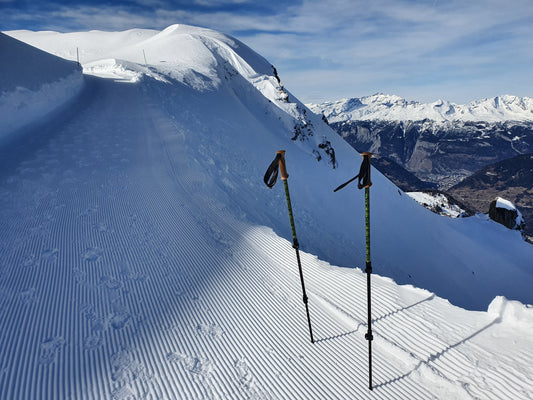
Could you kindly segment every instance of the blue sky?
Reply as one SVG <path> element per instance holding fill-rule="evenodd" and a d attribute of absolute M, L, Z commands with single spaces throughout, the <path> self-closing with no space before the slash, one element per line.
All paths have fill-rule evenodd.
<path fill-rule="evenodd" d="M 134 28 L 162 29 L 177 22 L 216 29 L 240 39 L 269 60 L 277 69 L 284 85 L 303 102 L 315 102 L 368 95 L 378 92 L 398 95 L 407 99 L 428 102 L 442 99 L 462 104 L 478 99 L 505 94 L 533 97 L 533 0 L 307 0 L 293 1 L 203 0 L 189 1 L 169 0 L 88 1 L 70 0 L 0 0 L 0 30 L 27 29 L 31 30 L 82 31 L 95 29 L 116 31 Z"/>

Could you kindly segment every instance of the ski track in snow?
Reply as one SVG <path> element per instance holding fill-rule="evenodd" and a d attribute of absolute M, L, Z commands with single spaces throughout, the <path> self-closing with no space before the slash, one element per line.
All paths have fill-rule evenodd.
<path fill-rule="evenodd" d="M 195 161 L 209 151 L 188 147 L 188 132 L 157 103 L 162 100 L 143 90 L 143 85 L 87 77 L 86 101 L 76 119 L 66 120 L 41 148 L 30 149 L 23 159 L 14 158 L 1 177 L 0 195 L 0 244 L 4 250 L 0 271 L 0 399 L 314 399 L 353 398 L 400 399 L 461 398 L 524 399 L 533 397 L 533 378 L 528 375 L 532 344 L 528 338 L 525 346 L 512 345 L 512 332 L 494 331 L 501 324 L 496 316 L 459 309 L 426 291 L 396 285 L 390 280 L 373 275 L 374 392 L 367 391 L 366 297 L 366 276 L 359 270 L 335 268 L 309 254 L 301 253 L 316 344 L 310 343 L 293 247 L 267 228 L 243 223 L 218 200 L 224 193 L 205 197 L 204 185 L 216 191 L 223 182 L 212 183 Z M 507 348 L 487 348 L 482 338 L 489 336 L 500 333 Z M 491 364 L 495 354 L 506 363 Z"/>

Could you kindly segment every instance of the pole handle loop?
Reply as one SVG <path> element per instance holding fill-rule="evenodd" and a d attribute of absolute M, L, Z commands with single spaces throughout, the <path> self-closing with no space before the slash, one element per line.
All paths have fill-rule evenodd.
<path fill-rule="evenodd" d="M 287 172 L 285 161 L 285 150 L 280 150 L 276 152 L 276 156 L 268 168 L 264 176 L 264 182 L 269 188 L 273 188 L 277 180 L 278 175 L 281 170 L 281 180 L 287 180 L 289 176 Z"/>
<path fill-rule="evenodd" d="M 337 187 L 334 191 L 335 192 L 343 188 L 354 180 L 358 179 L 358 189 L 367 188 L 373 185 L 370 178 L 371 166 L 370 159 L 373 153 L 367 152 L 362 153 L 363 161 L 361 165 L 359 173 L 354 177 L 348 181 Z"/>

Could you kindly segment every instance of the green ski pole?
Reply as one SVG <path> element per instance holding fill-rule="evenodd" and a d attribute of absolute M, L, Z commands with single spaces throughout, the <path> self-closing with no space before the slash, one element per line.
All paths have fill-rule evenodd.
<path fill-rule="evenodd" d="M 370 159 L 373 153 L 366 152 L 362 153 L 363 159 L 359 174 L 350 180 L 336 188 L 335 192 L 339 190 L 359 177 L 358 188 L 360 189 L 365 188 L 365 230 L 366 252 L 366 263 L 365 272 L 367 275 L 367 332 L 364 337 L 368 342 L 369 372 L 369 389 L 373 391 L 372 378 L 372 342 L 373 338 L 371 322 L 371 279 L 372 269 L 370 253 L 370 187 L 372 184 L 370 177 L 371 166 Z"/>
<path fill-rule="evenodd" d="M 303 301 L 305 306 L 311 343 L 314 343 L 308 303 L 308 298 L 306 292 L 302 266 L 301 263 L 299 251 L 299 243 L 297 238 L 293 214 L 289 190 L 288 183 L 288 178 L 289 176 L 286 169 L 285 158 L 285 150 L 276 151 L 276 157 L 265 174 L 264 181 L 269 188 L 273 187 L 277 179 L 278 169 L 281 171 L 281 179 L 284 183 L 284 187 L 289 215 L 293 239 L 293 248 L 295 249 L 303 295 Z"/>

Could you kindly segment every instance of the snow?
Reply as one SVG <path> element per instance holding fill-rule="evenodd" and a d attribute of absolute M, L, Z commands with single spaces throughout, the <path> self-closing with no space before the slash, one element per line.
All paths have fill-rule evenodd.
<path fill-rule="evenodd" d="M 516 220 L 516 227 L 520 227 L 524 224 L 524 220 L 522 215 L 521 213 L 511 201 L 504 199 L 500 197 L 496 197 L 496 208 L 501 208 L 506 209 L 512 211 L 516 211 L 517 215 Z"/>
<path fill-rule="evenodd" d="M 515 324 L 533 327 L 533 319 L 532 306 L 522 304 L 516 301 L 510 301 L 502 296 L 498 296 L 490 303 L 487 313 L 495 315 L 503 322 L 510 324 Z"/>
<path fill-rule="evenodd" d="M 438 209 L 439 214 L 454 218 L 462 217 L 465 213 L 465 210 L 461 209 L 458 205 L 454 204 L 450 204 L 446 196 L 442 194 L 433 194 L 422 192 L 406 192 L 406 194 L 412 198 L 420 204 L 430 209 Z"/>
<path fill-rule="evenodd" d="M 82 88 L 83 82 L 81 71 L 77 63 L 69 62 L 24 44 L 0 32 L 0 49 L 2 53 L 2 60 L 0 64 L 0 123 L 0 141 L 7 140 L 11 133 L 28 125 L 57 109 L 78 95 Z M 39 74 L 35 70 L 37 65 L 39 65 Z"/>
<path fill-rule="evenodd" d="M 359 98 L 345 99 L 317 104 L 308 104 L 308 107 L 316 113 L 320 114 L 324 113 L 330 122 L 340 122 L 352 120 L 418 121 L 428 120 L 443 123 L 458 121 L 474 121 L 491 122 L 514 121 L 533 121 L 533 98 L 508 95 L 499 96 L 494 98 L 477 100 L 465 105 L 461 105 L 442 100 L 438 100 L 432 103 L 421 103 L 407 100 L 395 95 L 376 94 Z"/>
<path fill-rule="evenodd" d="M 499 208 L 503 208 L 511 211 L 515 211 L 517 209 L 516 208 L 512 202 L 508 200 L 498 197 L 496 200 L 496 207 Z"/>
<path fill-rule="evenodd" d="M 291 95 L 279 87 L 270 64 L 243 44 L 219 32 L 177 24 L 161 32 L 139 29 L 123 32 L 6 32 L 53 54 L 73 60 L 79 47 L 84 86 L 63 113 L 42 115 L 29 111 L 30 131 L 0 148 L 0 398 L 12 399 L 200 399 L 330 399 L 339 398 L 414 399 L 531 398 L 533 394 L 531 355 L 533 248 L 514 233 L 481 216 L 459 219 L 442 218 L 419 206 L 373 168 L 371 194 L 373 362 L 374 391 L 367 389 L 366 294 L 363 193 L 353 184 L 334 194 L 332 189 L 357 173 L 362 157 Z M 280 182 L 271 191 L 262 182 L 265 170 L 279 149 L 285 149 L 290 190 L 316 344 L 310 343 L 284 191 Z M 334 147 L 338 166 L 334 170 L 319 145 L 326 139 Z M 38 82 L 50 82 L 38 61 L 42 53 L 35 52 L 34 75 Z M 16 76 L 16 57 L 7 62 L 6 77 Z M 295 126 L 306 126 L 306 135 L 292 142 Z M 24 97 L 32 104 L 47 93 L 30 87 L 37 95 Z"/>

